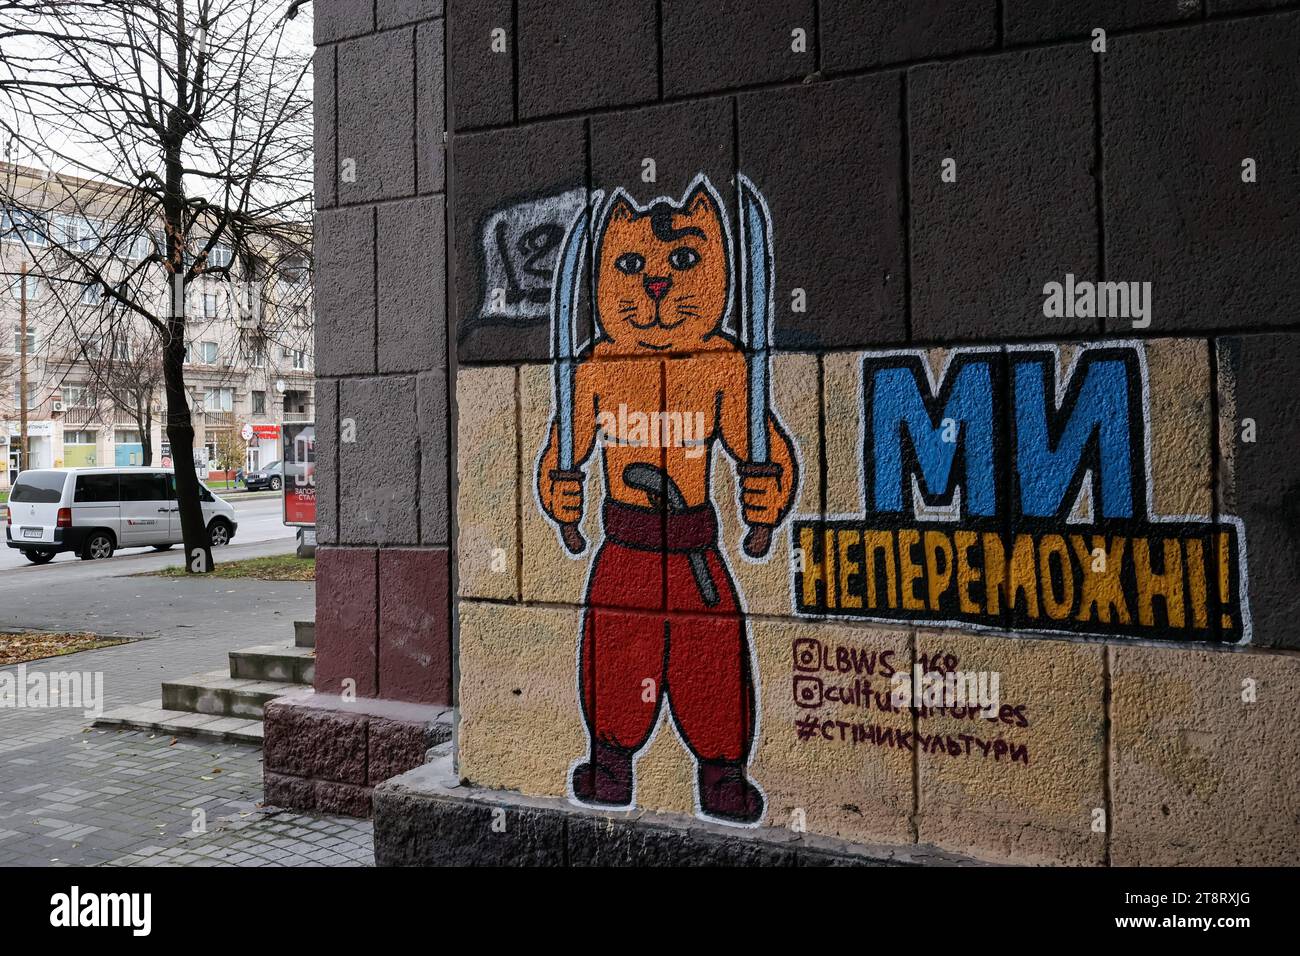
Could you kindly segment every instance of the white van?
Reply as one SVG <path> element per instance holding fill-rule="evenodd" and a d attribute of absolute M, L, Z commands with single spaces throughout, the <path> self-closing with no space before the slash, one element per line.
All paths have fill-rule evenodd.
<path fill-rule="evenodd" d="M 8 546 L 21 550 L 32 563 L 44 564 L 59 552 L 73 551 L 85 559 L 109 558 L 117 548 L 152 546 L 161 551 L 183 541 L 171 469 L 106 467 L 33 470 L 22 472 L 10 491 L 6 535 Z M 227 545 L 237 530 L 234 508 L 200 482 L 203 515 L 213 546 Z"/>

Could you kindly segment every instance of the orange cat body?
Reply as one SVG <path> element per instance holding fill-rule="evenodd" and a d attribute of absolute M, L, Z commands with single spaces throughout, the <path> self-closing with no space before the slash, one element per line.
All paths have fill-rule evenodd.
<path fill-rule="evenodd" d="M 769 462 L 749 467 L 748 357 L 725 329 L 733 269 L 719 201 L 704 182 L 678 207 L 663 201 L 640 211 L 621 193 L 615 195 L 596 249 L 596 300 L 601 334 L 575 369 L 572 409 L 574 469 L 558 468 L 558 422 L 553 422 L 537 468 L 537 491 L 542 508 L 557 525 L 576 525 L 584 514 L 586 473 L 580 469 L 600 446 L 606 493 L 602 511 L 605 538 L 593 560 L 584 617 L 579 679 L 585 720 L 593 743 L 590 758 L 573 769 L 573 796 L 584 804 L 631 805 L 634 801 L 634 759 L 647 743 L 665 698 L 683 740 L 698 761 L 698 801 L 703 815 L 746 824 L 761 818 L 764 800 L 745 772 L 754 730 L 755 705 L 748 639 L 739 598 L 718 544 L 717 518 L 710 495 L 710 470 L 716 441 L 738 465 L 742 516 L 749 526 L 775 528 L 789 511 L 798 479 L 794 446 L 771 413 L 767 417 Z"/>

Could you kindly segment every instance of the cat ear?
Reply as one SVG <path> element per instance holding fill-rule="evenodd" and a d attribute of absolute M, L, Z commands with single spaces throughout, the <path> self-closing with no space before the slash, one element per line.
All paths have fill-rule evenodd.
<path fill-rule="evenodd" d="M 683 205 L 687 217 L 694 218 L 698 216 L 719 217 L 720 204 L 715 194 L 707 181 L 701 177 L 694 185 Z"/>
<path fill-rule="evenodd" d="M 635 210 L 628 195 L 620 188 L 611 196 L 610 205 L 607 217 L 607 223 L 623 222 L 632 221 L 635 217 Z"/>

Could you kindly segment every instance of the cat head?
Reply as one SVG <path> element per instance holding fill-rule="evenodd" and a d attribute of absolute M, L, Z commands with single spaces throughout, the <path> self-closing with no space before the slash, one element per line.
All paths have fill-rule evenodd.
<path fill-rule="evenodd" d="M 658 199 L 647 208 L 638 207 L 621 188 L 612 195 L 596 257 L 596 296 L 602 337 L 629 351 L 692 350 L 723 328 L 730 296 L 730 257 L 721 201 L 706 179 L 699 177 L 680 204 Z"/>

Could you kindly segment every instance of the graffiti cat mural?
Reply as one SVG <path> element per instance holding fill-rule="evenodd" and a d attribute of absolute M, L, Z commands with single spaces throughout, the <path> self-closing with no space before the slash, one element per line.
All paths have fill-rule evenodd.
<path fill-rule="evenodd" d="M 764 814 L 764 793 L 747 771 L 758 720 L 753 655 L 742 602 L 719 544 L 719 522 L 709 483 L 715 446 L 736 465 L 739 510 L 748 529 L 744 551 L 752 560 L 765 560 L 772 532 L 786 520 L 799 480 L 798 451 L 768 400 L 766 348 L 772 284 L 770 219 L 760 193 L 741 177 L 743 280 L 735 282 L 730 234 L 723 204 L 709 180 L 698 176 L 679 203 L 664 197 L 640 207 L 621 189 L 609 196 L 592 247 L 597 332 L 592 342 L 579 351 L 572 332 L 589 231 L 586 211 L 567 234 L 554 282 L 555 362 L 554 414 L 536 463 L 536 497 L 571 557 L 584 557 L 589 550 L 578 529 L 586 506 L 599 506 L 603 540 L 593 543 L 578 658 L 578 690 L 590 751 L 570 768 L 569 794 L 577 803 L 628 808 L 636 803 L 636 761 L 654 735 L 666 703 L 670 724 L 694 759 L 696 811 L 700 816 L 740 825 L 755 825 Z M 739 286 L 749 351 L 729 325 L 733 288 Z M 586 500 L 588 471 L 602 468 L 604 501 Z"/>

